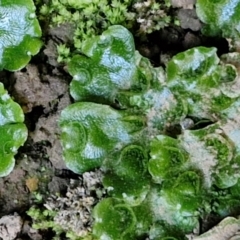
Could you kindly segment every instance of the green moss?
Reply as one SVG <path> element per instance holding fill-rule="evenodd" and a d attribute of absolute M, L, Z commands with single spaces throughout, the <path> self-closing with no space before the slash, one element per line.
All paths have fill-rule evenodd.
<path fill-rule="evenodd" d="M 57 61 L 63 61 L 68 62 L 71 53 L 68 53 L 70 47 L 73 49 L 82 50 L 83 43 L 87 40 L 89 40 L 98 35 L 99 35 L 109 27 L 113 25 L 119 24 L 124 26 L 142 37 L 143 37 L 152 32 L 167 26 L 173 21 L 170 14 L 168 14 L 170 7 L 168 1 L 160 3 L 154 0 L 140 0 L 136 1 L 130 0 L 113 0 L 109 1 L 105 0 L 81 1 L 59 0 L 49 0 L 46 4 L 41 0 L 35 0 L 38 10 L 39 19 L 51 26 L 56 26 L 67 23 L 69 27 L 73 29 L 73 42 L 63 43 L 67 46 L 58 46 L 58 52 L 59 56 Z"/>

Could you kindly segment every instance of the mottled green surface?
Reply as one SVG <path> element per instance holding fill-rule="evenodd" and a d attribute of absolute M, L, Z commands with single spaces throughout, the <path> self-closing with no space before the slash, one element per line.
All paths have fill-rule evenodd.
<path fill-rule="evenodd" d="M 101 201 L 94 210 L 93 216 L 96 220 L 95 225 L 93 232 L 96 236 L 104 236 L 105 239 L 117 239 L 121 240 L 126 239 L 134 239 L 132 235 L 136 224 L 136 218 L 132 210 L 129 206 L 118 200 L 110 198 L 108 198 Z"/>
<path fill-rule="evenodd" d="M 187 106 L 189 115 L 201 118 L 214 119 L 214 114 L 228 107 L 235 99 L 233 98 L 225 91 L 226 85 L 234 85 L 230 83 L 237 77 L 237 71 L 234 66 L 224 65 L 219 65 L 220 61 L 216 53 L 216 48 L 197 47 L 178 54 L 170 60 L 167 66 L 167 85 L 173 93 L 184 101 Z M 230 67 L 232 71 L 228 71 Z"/>
<path fill-rule="evenodd" d="M 196 6 L 197 14 L 201 21 L 206 24 L 203 29 L 203 33 L 210 36 L 220 36 L 234 38 L 239 38 L 240 34 L 240 0 L 224 0 L 218 1 L 202 0 L 198 0 Z"/>

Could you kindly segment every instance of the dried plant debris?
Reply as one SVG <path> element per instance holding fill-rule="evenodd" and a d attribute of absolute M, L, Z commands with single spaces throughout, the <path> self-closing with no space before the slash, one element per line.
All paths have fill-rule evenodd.
<path fill-rule="evenodd" d="M 49 197 L 44 206 L 47 209 L 43 211 L 35 207 L 30 209 L 28 213 L 34 220 L 33 227 L 37 229 L 43 229 L 52 228 L 56 233 L 55 238 L 62 233 L 68 233 L 65 235 L 71 239 L 79 239 L 79 237 L 85 237 L 91 235 L 93 218 L 91 213 L 93 208 L 100 199 L 105 195 L 105 191 L 102 186 L 102 172 L 98 170 L 94 172 L 87 172 L 83 174 L 81 180 L 75 180 L 71 179 L 66 195 L 64 197 L 53 195 Z M 41 216 L 41 211 L 43 213 Z M 45 218 L 42 216 L 45 215 Z"/>
<path fill-rule="evenodd" d="M 165 4 L 159 3 L 154 0 L 149 0 L 145 1 L 139 1 L 134 4 L 133 7 L 132 11 L 135 16 L 136 21 L 139 25 L 139 29 L 137 34 L 141 36 L 141 35 L 145 35 L 153 32 L 154 31 L 159 30 L 163 28 L 168 26 L 171 21 L 171 17 L 167 13 L 170 6 L 166 3 Z"/>
<path fill-rule="evenodd" d="M 53 218 L 57 225 L 58 224 L 62 226 L 62 228 L 66 231 L 70 229 L 74 232 L 79 236 L 83 236 L 87 235 L 87 233 L 91 231 L 91 226 L 92 222 L 91 211 L 93 206 L 96 202 L 96 199 L 92 195 L 93 191 L 97 191 L 97 187 L 101 182 L 101 175 L 100 171 L 96 172 L 87 172 L 83 174 L 82 185 L 75 187 L 80 182 L 77 180 L 71 180 L 70 185 L 66 194 L 66 197 L 59 197 L 53 196 L 47 200 L 47 203 L 43 205 L 49 210 L 57 211 L 57 215 Z"/>

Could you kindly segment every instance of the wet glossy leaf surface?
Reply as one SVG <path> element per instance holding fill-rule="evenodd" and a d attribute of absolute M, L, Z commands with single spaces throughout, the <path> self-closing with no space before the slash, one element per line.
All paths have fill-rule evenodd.
<path fill-rule="evenodd" d="M 6 0 L 2 0 L 0 3 L 0 69 L 6 69 L 12 71 L 18 70 L 26 66 L 26 65 L 30 60 L 33 55 L 37 54 L 42 44 L 39 38 L 41 37 L 41 30 L 35 14 L 35 8 L 34 4 L 32 0 L 14 0 L 10 1 Z"/>
<path fill-rule="evenodd" d="M 236 67 L 232 66 L 231 71 L 227 71 L 226 66 L 219 65 L 219 59 L 217 56 L 215 48 L 197 47 L 178 54 L 174 56 L 167 66 L 167 85 L 171 90 L 175 94 L 186 103 L 188 111 L 187 114 L 195 117 L 202 118 L 213 119 L 213 114 L 225 109 L 231 105 L 236 100 L 229 91 L 226 91 L 226 88 L 234 87 L 234 81 L 232 83 L 232 74 L 234 74 L 234 80 L 236 79 L 237 73 Z M 227 84 L 226 82 L 231 82 Z"/>
<path fill-rule="evenodd" d="M 216 1 L 202 0 L 198 0 L 196 6 L 197 14 L 201 21 L 205 23 L 206 25 L 203 31 L 205 35 L 216 36 L 220 36 L 234 38 L 239 38 L 240 30 L 239 20 L 240 20 L 240 0 L 226 0 Z"/>
<path fill-rule="evenodd" d="M 141 146 L 135 145 L 129 145 L 122 149 L 119 156 L 114 156 L 110 159 L 107 159 L 107 162 L 112 162 L 103 164 L 108 168 L 107 172 L 104 177 L 103 182 L 104 187 L 109 190 L 110 195 L 116 198 L 123 198 L 125 202 L 131 205 L 139 205 L 145 198 L 150 188 L 150 177 L 147 171 L 147 166 L 148 158 L 147 153 Z"/>
<path fill-rule="evenodd" d="M 121 240 L 126 239 L 133 239 L 130 234 L 133 232 L 136 222 L 136 218 L 134 213 L 132 209 L 128 206 L 123 203 L 122 202 L 112 198 L 107 198 L 100 202 L 94 210 L 93 216 L 96 220 L 94 225 L 94 229 L 93 231 L 94 235 L 98 237 L 98 239 L 117 239 Z"/>
<path fill-rule="evenodd" d="M 220 61 L 214 48 L 197 47 L 176 55 L 167 64 L 166 72 L 161 68 L 153 68 L 148 60 L 135 51 L 133 41 L 130 33 L 121 26 L 113 26 L 101 36 L 84 44 L 84 56 L 75 56 L 69 64 L 69 69 L 73 79 L 71 86 L 71 94 L 76 101 L 84 101 L 71 105 L 62 112 L 60 123 L 62 131 L 61 138 L 66 164 L 72 170 L 79 173 L 100 167 L 104 173 L 103 183 L 111 199 L 106 199 L 96 205 L 94 231 L 96 238 L 112 240 L 144 238 L 151 228 L 153 239 L 178 239 L 173 229 L 181 235 L 192 231 L 199 223 L 199 218 L 202 212 L 207 214 L 213 212 L 224 216 L 240 203 L 240 199 L 237 193 L 239 189 L 240 168 L 240 120 L 239 116 L 240 96 L 239 88 L 240 82 L 238 67 L 228 61 Z M 124 205 L 130 222 L 126 233 L 122 228 L 122 220 L 126 218 L 116 206 L 116 201 Z M 179 127 L 177 131 L 169 131 L 175 127 Z M 141 214 L 146 217 L 141 219 Z"/>
<path fill-rule="evenodd" d="M 93 101 L 103 103 L 113 104 L 116 100 L 120 101 L 121 96 L 125 90 L 134 89 L 139 80 L 139 74 L 136 66 L 134 57 L 135 53 L 135 48 L 132 36 L 125 28 L 118 26 L 112 26 L 99 37 L 97 37 L 88 43 L 88 41 L 83 48 L 83 52 L 86 56 L 77 55 L 73 57 L 69 65 L 69 72 L 73 77 L 73 81 L 71 82 L 70 89 L 71 94 L 76 101 Z"/>
<path fill-rule="evenodd" d="M 14 155 L 16 154 L 19 147 L 23 145 L 26 140 L 27 136 L 27 129 L 24 123 L 23 125 L 24 117 L 23 112 L 19 105 L 13 101 L 4 89 L 2 84 L 0 84 L 0 147 L 1 145 L 0 152 L 0 177 L 6 176 L 13 170 L 15 163 Z"/>
<path fill-rule="evenodd" d="M 120 148 L 134 140 L 134 135 L 141 131 L 144 126 L 144 121 L 141 117 L 135 116 L 126 116 L 126 113 L 117 111 L 106 105 L 82 102 L 80 103 L 76 103 L 71 105 L 62 112 L 60 122 L 62 130 L 61 138 L 63 143 L 64 156 L 67 166 L 75 172 L 81 173 L 101 166 L 102 162 L 111 151 Z"/>
<path fill-rule="evenodd" d="M 151 157 L 148 164 L 148 169 L 155 183 L 161 183 L 166 179 L 173 176 L 177 173 L 182 169 L 183 171 L 183 166 L 186 161 L 188 160 L 188 156 L 187 152 L 183 149 L 181 149 L 179 142 L 175 139 L 166 136 L 160 135 L 162 136 L 159 136 L 151 142 L 151 148 L 150 155 Z"/>

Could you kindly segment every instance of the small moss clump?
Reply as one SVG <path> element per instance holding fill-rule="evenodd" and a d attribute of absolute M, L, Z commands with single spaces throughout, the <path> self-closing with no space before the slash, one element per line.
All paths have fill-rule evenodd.
<path fill-rule="evenodd" d="M 124 26 L 141 37 L 167 26 L 171 23 L 171 18 L 168 14 L 170 7 L 169 0 L 160 1 L 152 0 L 145 0 L 147 1 L 139 0 L 135 1 L 131 0 L 110 0 L 112 1 L 104 0 L 80 0 L 50 0 L 43 4 L 41 0 L 34 0 L 38 9 L 39 19 L 43 21 L 47 21 L 52 26 L 57 26 L 66 23 L 73 28 L 73 44 L 75 49 L 81 50 L 83 42 L 97 35 L 99 35 L 109 27 L 109 26 L 118 24 Z M 58 61 L 67 61 L 66 52 L 68 46 L 64 45 L 57 49 L 60 57 Z"/>

